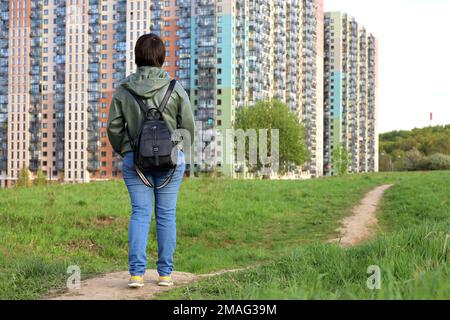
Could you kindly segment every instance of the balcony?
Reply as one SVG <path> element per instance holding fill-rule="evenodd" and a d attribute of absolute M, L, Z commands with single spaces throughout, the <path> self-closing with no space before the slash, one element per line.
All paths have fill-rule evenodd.
<path fill-rule="evenodd" d="M 40 162 L 38 158 L 32 158 L 34 159 L 30 159 L 29 166 L 29 170 L 32 172 L 37 172 L 39 170 L 40 166 Z"/>
<path fill-rule="evenodd" d="M 87 148 L 87 151 L 90 153 L 97 153 L 99 152 L 99 148 L 98 144 L 89 144 Z"/>
<path fill-rule="evenodd" d="M 99 170 L 100 166 L 98 159 L 99 158 L 96 158 L 97 160 L 88 161 L 87 171 L 88 170 L 90 172 L 95 172 Z"/>

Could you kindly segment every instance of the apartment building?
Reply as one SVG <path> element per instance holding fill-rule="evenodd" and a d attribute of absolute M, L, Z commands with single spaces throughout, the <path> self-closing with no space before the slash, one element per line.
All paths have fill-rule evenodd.
<path fill-rule="evenodd" d="M 351 173 L 366 172 L 378 172 L 377 97 L 378 76 L 377 39 L 352 17 L 347 14 L 339 12 L 325 13 L 325 39 L 324 110 L 324 173 L 331 176 L 334 172 L 332 159 L 333 151 L 342 144 L 350 155 L 351 160 L 349 169 Z"/>
<path fill-rule="evenodd" d="M 152 31 L 162 36 L 168 48 L 168 61 L 166 67 L 172 75 L 178 78 L 189 92 L 194 110 L 199 135 L 196 139 L 197 170 L 209 170 L 220 166 L 225 173 L 232 175 L 241 169 L 233 164 L 233 156 L 231 150 L 227 149 L 225 130 L 232 127 L 235 116 L 236 109 L 264 99 L 277 98 L 287 103 L 293 111 L 297 112 L 306 129 L 306 139 L 312 160 L 305 166 L 312 176 L 322 176 L 323 135 L 323 0 L 264 0 L 224 0 L 220 1 L 178 0 L 159 1 L 153 0 L 152 5 Z"/>
<path fill-rule="evenodd" d="M 8 2 L 1 2 L 0 5 L 0 187 L 5 187 L 6 185 L 8 168 L 8 104 L 9 93 L 9 74 L 8 70 L 9 62 L 9 42 L 10 10 Z"/>
<path fill-rule="evenodd" d="M 151 10 L 151 31 L 161 37 L 165 44 L 167 53 L 164 69 L 174 78 L 176 78 L 188 92 L 190 87 L 191 35 L 191 0 L 167 0 L 165 1 L 151 1 L 150 12 Z"/>
<path fill-rule="evenodd" d="M 31 23 L 39 19 L 39 15 L 33 12 L 29 1 L 10 1 L 8 9 L 4 3 L 1 8 L 8 13 L 2 13 L 3 24 L 8 32 L 8 42 L 3 45 L 6 55 L 2 62 L 8 61 L 6 74 L 1 78 L 8 84 L 2 87 L 3 91 L 1 95 L 5 97 L 7 117 L 2 134 L 3 146 L 7 147 L 5 151 L 7 162 L 5 167 L 6 171 L 6 180 L 1 184 L 7 184 L 8 178 L 11 174 L 17 174 L 22 167 L 36 165 L 36 158 L 35 145 L 39 138 L 36 128 L 40 120 L 32 107 L 37 101 L 36 97 L 32 96 L 40 69 L 35 67 L 33 57 L 30 53 L 31 48 L 39 47 L 40 43 L 35 30 L 31 35 Z M 35 54 L 40 54 L 38 49 Z"/>
<path fill-rule="evenodd" d="M 121 164 L 109 144 L 106 132 L 108 110 L 112 96 L 119 82 L 135 70 L 134 57 L 134 44 L 138 37 L 150 30 L 150 0 L 11 0 L 1 2 L 0 27 L 0 72 L 5 80 L 0 80 L 0 180 L 2 186 L 13 186 L 21 169 L 28 168 L 34 175 L 40 168 L 49 180 L 63 180 L 67 182 L 86 182 L 120 177 Z"/>
<path fill-rule="evenodd" d="M 40 168 L 49 180 L 63 180 L 67 182 L 84 182 L 120 177 L 121 164 L 108 142 L 106 131 L 108 110 L 112 96 L 119 82 L 137 69 L 134 63 L 134 45 L 139 36 L 151 30 L 161 36 L 167 48 L 164 69 L 180 82 L 190 95 L 198 129 L 195 148 L 197 170 L 209 170 L 219 167 L 231 177 L 243 169 L 234 162 L 233 155 L 225 130 L 231 128 L 238 108 L 254 104 L 259 100 L 276 98 L 288 104 L 306 127 L 306 141 L 311 159 L 303 168 L 312 178 L 332 173 L 332 151 L 342 143 L 352 156 L 350 172 L 378 171 L 378 145 L 376 108 L 377 72 L 377 40 L 351 17 L 341 13 L 326 13 L 324 26 L 323 0 L 226 0 L 214 1 L 192 0 L 19 0 L 0 3 L 0 186 L 14 185 L 21 169 L 28 168 L 34 175 Z"/>

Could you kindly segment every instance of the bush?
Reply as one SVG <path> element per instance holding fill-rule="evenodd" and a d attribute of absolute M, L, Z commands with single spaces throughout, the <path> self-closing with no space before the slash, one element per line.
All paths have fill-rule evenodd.
<path fill-rule="evenodd" d="M 407 171 L 430 170 L 450 170 L 450 156 L 438 153 L 431 155 L 427 157 L 423 156 L 421 152 L 416 149 L 413 149 L 407 152 L 406 152 L 402 159 L 402 169 Z"/>
<path fill-rule="evenodd" d="M 438 153 L 425 158 L 425 165 L 426 169 L 431 170 L 450 170 L 450 156 Z"/>
<path fill-rule="evenodd" d="M 19 176 L 17 181 L 16 184 L 17 187 L 30 187 L 31 185 L 30 174 L 28 168 L 22 168 L 19 173 Z"/>
<path fill-rule="evenodd" d="M 44 174 L 41 169 L 38 169 L 36 178 L 34 179 L 33 184 L 36 186 L 43 186 L 47 185 L 47 179 L 45 175 Z"/>
<path fill-rule="evenodd" d="M 334 174 L 339 176 L 348 174 L 348 169 L 351 162 L 350 155 L 347 151 L 344 146 L 341 145 L 333 151 L 332 155 L 333 169 Z"/>
<path fill-rule="evenodd" d="M 410 171 L 415 171 L 424 169 L 425 165 L 424 160 L 425 160 L 422 154 L 415 148 L 414 148 L 407 152 L 406 152 L 403 158 L 403 166 L 405 170 Z"/>

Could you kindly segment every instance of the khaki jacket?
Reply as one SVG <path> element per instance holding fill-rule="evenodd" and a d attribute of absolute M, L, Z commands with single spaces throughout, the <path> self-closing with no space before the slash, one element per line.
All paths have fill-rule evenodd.
<path fill-rule="evenodd" d="M 138 104 L 127 89 L 131 90 L 143 99 L 148 106 L 158 108 L 160 103 L 163 99 L 171 80 L 162 69 L 151 67 L 139 67 L 137 72 L 126 78 L 120 85 L 113 96 L 110 108 L 107 129 L 109 140 L 115 152 L 123 156 L 127 152 L 132 151 L 125 125 L 127 122 L 130 135 L 133 139 L 136 139 L 143 120 L 145 116 L 140 109 Z M 172 133 L 176 128 L 188 130 L 191 135 L 191 143 L 193 142 L 194 136 L 195 126 L 193 114 L 188 95 L 178 81 L 164 111 L 163 117 Z"/>

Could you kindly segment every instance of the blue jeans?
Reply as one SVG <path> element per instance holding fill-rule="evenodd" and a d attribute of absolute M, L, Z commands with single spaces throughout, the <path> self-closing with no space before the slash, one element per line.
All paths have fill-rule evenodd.
<path fill-rule="evenodd" d="M 161 189 L 153 189 L 144 185 L 138 176 L 134 169 L 134 161 L 132 152 L 126 153 L 123 160 L 123 177 L 130 195 L 132 210 L 129 229 L 129 269 L 131 276 L 140 276 L 144 275 L 147 265 L 147 258 L 146 251 L 151 220 L 153 204 L 153 195 L 155 198 L 155 212 L 158 252 L 157 270 L 160 276 L 167 276 L 171 274 L 173 270 L 173 256 L 176 245 L 176 211 L 178 192 L 185 170 L 185 162 L 183 152 L 179 150 L 178 165 L 171 181 L 167 186 Z M 160 185 L 168 175 L 164 176 L 147 176 L 147 178 L 155 184 Z"/>

